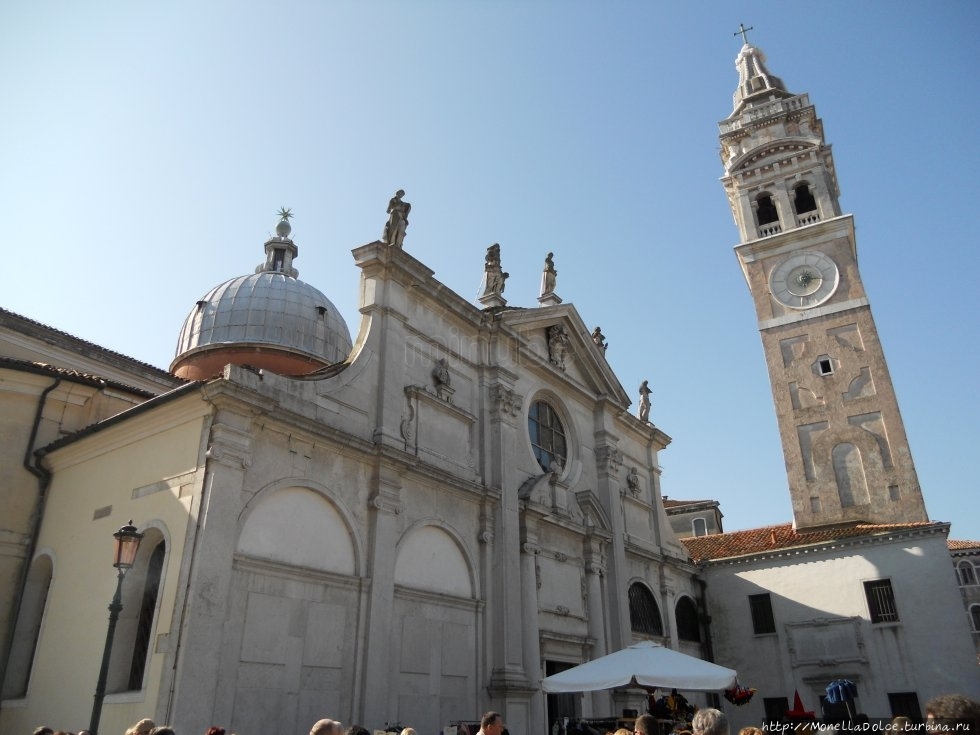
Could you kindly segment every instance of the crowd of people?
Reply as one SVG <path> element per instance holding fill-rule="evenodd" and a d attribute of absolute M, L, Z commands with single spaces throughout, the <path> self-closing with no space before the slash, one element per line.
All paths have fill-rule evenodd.
<path fill-rule="evenodd" d="M 880 729 L 889 733 L 920 730 L 924 724 L 926 732 L 955 731 L 962 734 L 973 733 L 980 735 L 980 702 L 963 695 L 954 694 L 935 697 L 925 705 L 926 722 L 919 724 L 906 717 L 896 717 L 885 727 L 865 729 Z M 672 735 L 731 735 L 728 717 L 716 708 L 701 708 L 694 711 L 689 723 L 684 720 L 673 730 Z M 373 735 L 370 731 L 359 725 L 344 726 L 340 721 L 324 718 L 314 723 L 308 735 Z M 657 717 L 646 712 L 635 719 L 632 732 L 624 727 L 606 735 L 663 735 Z M 169 725 L 159 725 L 145 717 L 127 729 L 123 735 L 177 735 Z M 482 715 L 479 731 L 475 735 L 505 735 L 506 727 L 503 716 L 494 710 Z M 35 729 L 32 735 L 91 735 L 87 730 L 81 730 L 75 733 L 43 726 Z M 767 723 L 760 727 L 743 727 L 737 735 L 767 735 L 773 723 Z M 687 701 L 674 690 L 671 695 L 674 712 L 688 713 Z M 400 735 L 418 735 L 412 727 L 405 727 L 400 730 L 389 728 L 390 732 Z M 203 735 L 227 735 L 224 728 L 212 726 Z M 802 729 L 807 730 L 807 723 L 797 723 Z"/>

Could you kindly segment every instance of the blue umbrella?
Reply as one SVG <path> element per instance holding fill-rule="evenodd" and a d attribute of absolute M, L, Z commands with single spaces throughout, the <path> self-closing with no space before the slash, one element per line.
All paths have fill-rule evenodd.
<path fill-rule="evenodd" d="M 845 679 L 839 679 L 831 682 L 826 688 L 826 698 L 829 703 L 834 704 L 844 703 L 849 717 L 853 717 L 853 713 L 850 706 L 857 694 L 857 688 L 855 684 L 849 680 Z"/>

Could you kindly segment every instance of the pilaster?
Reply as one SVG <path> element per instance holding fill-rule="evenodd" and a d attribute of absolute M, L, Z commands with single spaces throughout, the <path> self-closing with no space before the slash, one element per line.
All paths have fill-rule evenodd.
<path fill-rule="evenodd" d="M 380 460 L 377 468 L 369 501 L 369 527 L 371 551 L 368 555 L 370 575 L 364 649 L 365 665 L 363 669 L 364 683 L 360 688 L 362 697 L 352 708 L 357 721 L 380 722 L 393 720 L 397 714 L 389 709 L 397 703 L 389 698 L 374 696 L 379 691 L 391 691 L 394 684 L 395 673 L 391 667 L 390 651 L 394 598 L 395 541 L 399 536 L 398 517 L 401 512 L 401 481 L 397 471 Z"/>
<path fill-rule="evenodd" d="M 172 702 L 173 723 L 176 728 L 185 729 L 198 722 L 211 721 L 215 716 L 230 717 L 232 712 L 215 712 L 216 704 L 231 706 L 231 702 L 219 693 L 221 657 L 180 656 L 179 651 L 219 650 L 225 646 L 236 646 L 238 642 L 225 640 L 228 609 L 233 572 L 232 563 L 239 530 L 238 525 L 243 503 L 243 491 L 251 462 L 252 440 L 251 415 L 247 408 L 220 396 L 216 402 L 220 407 L 211 428 L 206 454 L 205 475 L 200 502 L 191 504 L 191 513 L 196 512 L 194 538 L 188 540 L 187 548 L 194 550 L 193 566 L 189 574 L 186 602 L 182 619 L 175 620 L 172 629 L 180 631 L 179 647 L 175 663 L 177 681 L 181 682 Z"/>

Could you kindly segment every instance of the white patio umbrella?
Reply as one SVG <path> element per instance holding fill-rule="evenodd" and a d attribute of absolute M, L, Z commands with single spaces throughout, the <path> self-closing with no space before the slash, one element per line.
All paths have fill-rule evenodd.
<path fill-rule="evenodd" d="M 716 691 L 734 687 L 737 671 L 678 652 L 650 641 L 642 641 L 626 648 L 542 679 L 542 690 L 551 693 L 599 690 L 632 685 L 648 688 L 675 689 L 693 691 Z"/>

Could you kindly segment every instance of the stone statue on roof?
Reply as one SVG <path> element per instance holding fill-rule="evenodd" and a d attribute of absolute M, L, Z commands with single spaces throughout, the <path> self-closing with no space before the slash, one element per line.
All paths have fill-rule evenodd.
<path fill-rule="evenodd" d="M 390 200 L 387 209 L 389 217 L 384 229 L 383 240 L 390 246 L 402 248 L 408 222 L 408 215 L 411 209 L 411 205 L 403 200 L 405 191 L 400 188 Z"/>
<path fill-rule="evenodd" d="M 556 286 L 557 271 L 554 265 L 553 257 L 553 253 L 549 252 L 546 257 L 541 279 L 540 296 L 545 296 L 554 293 Z"/>
<path fill-rule="evenodd" d="M 649 423 L 649 417 L 651 406 L 650 395 L 652 392 L 648 385 L 648 380 L 643 380 L 639 389 L 640 396 L 639 413 L 639 418 L 641 421 Z"/>
<path fill-rule="evenodd" d="M 479 299 L 485 306 L 498 307 L 507 304 L 502 296 L 509 273 L 503 271 L 501 266 L 500 245 L 495 243 L 488 247 L 485 259 L 484 273 L 481 285 Z"/>

